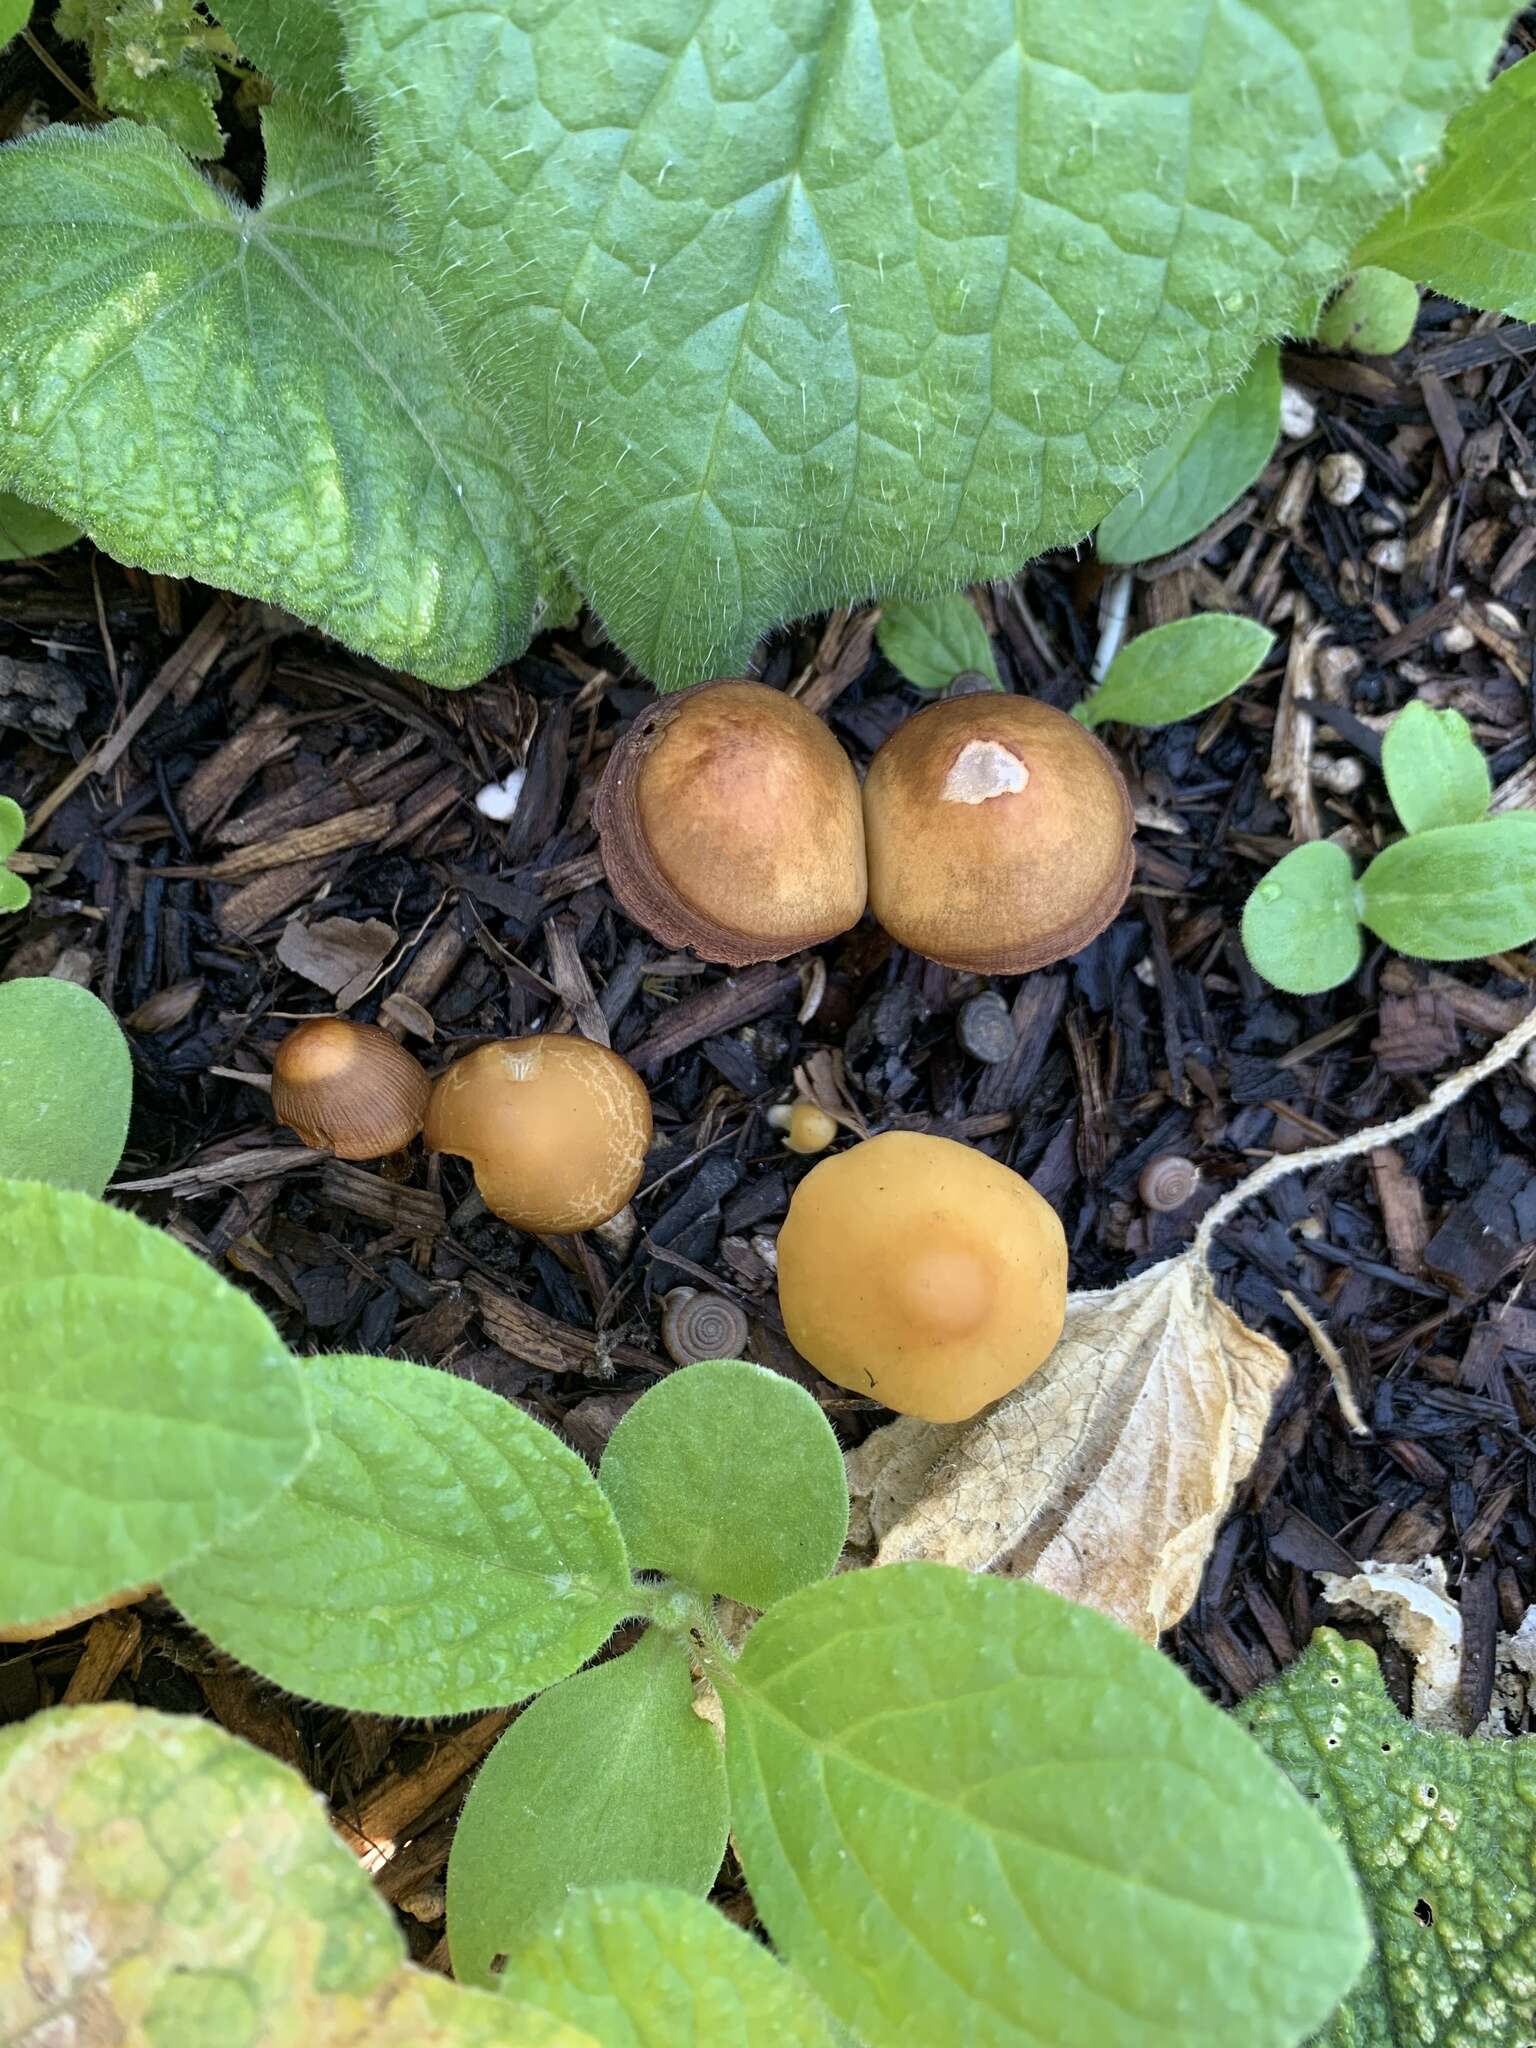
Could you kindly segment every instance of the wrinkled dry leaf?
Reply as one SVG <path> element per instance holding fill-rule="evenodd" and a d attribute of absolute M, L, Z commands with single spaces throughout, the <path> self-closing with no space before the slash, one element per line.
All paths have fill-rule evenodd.
<path fill-rule="evenodd" d="M 1193 1601 L 1206 1555 L 1238 1484 L 1254 1462 L 1271 1403 L 1289 1365 L 1280 1347 L 1247 1327 L 1215 1294 L 1202 1253 L 1193 1250 L 1113 1289 L 1071 1296 L 1062 1340 L 1038 1373 L 984 1415 L 963 1425 L 929 1425 L 906 1417 L 878 1431 L 848 1459 L 856 1529 L 875 1545 L 879 1564 L 918 1557 L 1024 1577 L 1112 1615 L 1150 1641 L 1179 1619 Z"/>
<path fill-rule="evenodd" d="M 1335 1608 L 1358 1610 L 1379 1620 L 1414 1660 L 1413 1719 L 1418 1726 L 1459 1733 L 1458 1690 L 1464 1636 L 1460 1611 L 1448 1597 L 1445 1567 L 1440 1558 L 1428 1557 L 1409 1563 L 1363 1561 L 1357 1574 L 1319 1573 L 1327 1602 Z"/>
<path fill-rule="evenodd" d="M 335 996 L 338 1010 L 344 1010 L 363 996 L 398 939 L 394 928 L 380 919 L 359 921 L 337 916 L 307 925 L 295 918 L 289 921 L 277 944 L 278 959 L 289 969 Z"/>

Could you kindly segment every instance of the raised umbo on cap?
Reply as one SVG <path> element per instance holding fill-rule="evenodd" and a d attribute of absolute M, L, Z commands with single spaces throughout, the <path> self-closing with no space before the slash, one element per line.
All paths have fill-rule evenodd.
<path fill-rule="evenodd" d="M 380 1159 L 408 1145 L 422 1128 L 432 1084 L 420 1062 L 381 1027 L 333 1016 L 309 1019 L 295 1027 L 277 1048 L 272 1075 L 272 1104 L 277 1120 L 295 1131 L 306 1144 L 346 1160 Z"/>
<path fill-rule="evenodd" d="M 939 1422 L 965 1420 L 1028 1378 L 1052 1351 L 1064 1326 L 1068 1253 L 1061 1223 L 1049 1204 L 1018 1174 L 973 1148 L 945 1138 L 887 1132 L 819 1162 L 795 1189 L 777 1244 L 779 1302 L 787 1334 L 798 1351 L 827 1378 L 900 1412 Z"/>

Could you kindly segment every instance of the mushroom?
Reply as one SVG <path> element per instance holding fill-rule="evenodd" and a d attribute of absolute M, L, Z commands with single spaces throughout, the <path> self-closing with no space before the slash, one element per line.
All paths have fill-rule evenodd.
<path fill-rule="evenodd" d="M 605 1047 L 583 1037 L 545 1034 L 486 1044 L 448 1067 L 431 1092 L 424 1137 L 428 1150 L 449 1152 L 471 1160 L 478 1190 L 491 1212 L 516 1227 L 548 1235 L 586 1230 L 602 1224 L 622 1210 L 638 1186 L 652 1134 L 651 1104 L 645 1085 L 627 1062 Z"/>
<path fill-rule="evenodd" d="M 818 1163 L 796 1187 L 777 1242 L 779 1304 L 793 1346 L 825 1377 L 900 1412 L 940 1423 L 967 1419 L 1028 1378 L 1046 1359 L 1061 1333 L 1065 1316 L 1067 1255 L 1063 1227 L 1048 1203 L 1017 1173 L 973 1148 L 941 1137 L 896 1132 L 879 1135 Z"/>
<path fill-rule="evenodd" d="M 768 1124 L 784 1133 L 782 1141 L 785 1148 L 796 1154 L 811 1155 L 823 1151 L 836 1140 L 840 1126 L 831 1114 L 812 1101 L 801 1098 L 792 1105 L 776 1105 L 767 1112 Z"/>
<path fill-rule="evenodd" d="M 615 895 L 630 917 L 668 946 L 689 946 L 704 959 L 736 966 L 778 958 L 836 936 L 858 922 L 866 903 L 866 873 L 858 783 L 850 761 L 823 721 L 781 691 L 746 681 L 724 681 L 661 698 L 642 715 L 611 754 L 594 806 L 604 864 Z"/>
<path fill-rule="evenodd" d="M 276 1051 L 272 1077 L 272 1103 L 276 1118 L 314 1149 L 328 1150 L 343 1160 L 379 1159 L 408 1145 L 422 1129 L 432 1084 L 420 1062 L 381 1027 L 332 1016 L 309 1019 L 288 1033 Z"/>
<path fill-rule="evenodd" d="M 1072 717 L 1030 698 L 990 693 L 937 702 L 905 721 L 877 751 L 864 784 L 864 809 L 871 909 L 892 938 L 943 965 L 989 974 L 1027 972 L 1076 952 L 1113 920 L 1128 893 L 1133 869 L 1131 800 L 1104 745 Z"/>

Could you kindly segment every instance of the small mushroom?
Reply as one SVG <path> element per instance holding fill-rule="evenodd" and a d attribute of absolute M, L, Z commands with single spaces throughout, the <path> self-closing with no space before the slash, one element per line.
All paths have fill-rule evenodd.
<path fill-rule="evenodd" d="M 680 1286 L 668 1292 L 663 1300 L 662 1337 L 664 1348 L 677 1365 L 684 1366 L 706 1361 L 741 1357 L 749 1335 L 748 1319 L 737 1305 L 717 1294 Z"/>
<path fill-rule="evenodd" d="M 814 1102 L 802 1099 L 791 1105 L 777 1105 L 768 1111 L 767 1120 L 771 1126 L 782 1131 L 785 1148 L 797 1154 L 810 1155 L 823 1151 L 835 1141 L 840 1129 L 836 1119 Z"/>
<path fill-rule="evenodd" d="M 967 1419 L 1028 1378 L 1048 1356 L 1063 1329 L 1068 1257 L 1062 1225 L 1049 1204 L 1016 1173 L 971 1147 L 941 1137 L 895 1132 L 874 1137 L 816 1165 L 797 1186 L 777 1241 L 779 1302 L 787 1334 L 798 1351 L 827 1378 L 903 1413 L 942 1423 Z"/>
<path fill-rule="evenodd" d="M 1142 1170 L 1138 1183 L 1138 1192 L 1146 1207 L 1157 1212 L 1171 1213 L 1181 1208 L 1192 1198 L 1200 1184 L 1201 1177 L 1198 1167 L 1185 1156 L 1174 1154 L 1161 1154 L 1148 1161 Z"/>
<path fill-rule="evenodd" d="M 1131 801 L 1115 764 L 1103 744 L 1074 718 L 1029 698 L 991 693 L 934 703 L 902 724 L 875 754 L 863 791 L 871 910 L 893 938 L 945 966 L 988 974 L 1027 972 L 1078 951 L 1113 919 L 1128 894 L 1133 868 Z"/>
<path fill-rule="evenodd" d="M 422 1129 L 432 1084 L 420 1062 L 381 1027 L 337 1017 L 318 1017 L 300 1024 L 285 1037 L 275 1055 L 272 1079 L 272 1106 L 277 1119 L 315 1149 L 328 1150 L 343 1160 L 379 1159 L 408 1145 Z"/>
<path fill-rule="evenodd" d="M 823 721 L 781 691 L 750 682 L 726 680 L 661 698 L 638 719 L 610 757 L 594 807 L 604 863 L 613 892 L 630 916 L 667 946 L 689 946 L 704 959 L 736 966 L 782 957 L 850 929 L 865 910 L 866 878 L 859 787 L 851 763 Z"/>
<path fill-rule="evenodd" d="M 622 1210 L 638 1186 L 652 1134 L 651 1104 L 644 1082 L 624 1060 L 605 1047 L 581 1037 L 547 1033 L 487 1044 L 452 1064 L 432 1089 L 424 1135 L 428 1150 L 449 1152 L 471 1160 L 478 1190 L 492 1213 L 517 1227 L 546 1235 L 594 1229 Z"/>

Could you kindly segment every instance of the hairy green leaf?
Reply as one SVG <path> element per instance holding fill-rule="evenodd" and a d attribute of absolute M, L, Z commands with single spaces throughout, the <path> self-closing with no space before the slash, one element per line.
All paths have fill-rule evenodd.
<path fill-rule="evenodd" d="M 6 491 L 0 491 L 0 561 L 36 558 L 69 545 L 81 536 L 79 527 Z"/>
<path fill-rule="evenodd" d="M 500 1740 L 477 1776 L 455 1832 L 448 1870 L 448 1920 L 455 1975 L 461 1981 L 494 1986 L 496 1957 L 516 1954 L 533 1932 L 564 1908 L 569 1893 L 600 1885 L 639 1880 L 701 1895 L 709 1891 L 724 1855 L 729 1817 L 723 1755 L 715 1731 L 695 1713 L 688 1655 L 677 1641 L 653 1626 L 626 1655 L 563 1680 L 530 1705 Z"/>
<path fill-rule="evenodd" d="M 1360 882 L 1361 918 L 1373 932 L 1404 954 L 1427 960 L 1467 960 L 1521 947 L 1536 939 L 1536 811 L 1513 811 L 1472 823 L 1422 831 L 1385 849 L 1372 860 Z"/>
<path fill-rule="evenodd" d="M 519 1699 L 565 1676 L 592 1655 L 632 1604 L 623 1544 L 609 1505 L 579 1457 L 514 1404 L 467 1380 L 403 1361 L 340 1355 L 306 1360 L 304 1371 L 319 1434 L 319 1449 L 295 1481 L 230 1543 L 218 1545 L 166 1579 L 166 1591 L 195 1626 L 248 1665 L 296 1693 L 355 1710 L 408 1715 L 457 1714 Z"/>
<path fill-rule="evenodd" d="M 1100 522 L 1095 542 L 1100 559 L 1108 563 L 1141 563 L 1195 538 L 1248 488 L 1272 457 L 1279 436 L 1281 384 L 1277 349 L 1262 347 L 1234 390 L 1189 406 L 1169 438 L 1143 462 L 1138 486 Z"/>
<path fill-rule="evenodd" d="M 54 26 L 61 37 L 84 44 L 89 54 L 92 90 L 103 109 L 154 125 L 182 150 L 195 157 L 215 159 L 223 152 L 225 138 L 214 112 L 221 84 L 212 51 L 226 41 L 198 11 L 194 0 L 59 0 Z"/>
<path fill-rule="evenodd" d="M 206 1720 L 112 1705 L 57 1708 L 0 1735 L 0 1956 L 0 2038 L 8 2043 L 131 2042 L 151 2048 L 267 2048 L 600 2048 L 594 2036 L 547 2014 L 407 1969 L 393 1917 L 328 1822 L 323 1804 L 295 1773 Z"/>
<path fill-rule="evenodd" d="M 845 1468 L 837 1441 L 818 1404 L 806 1390 L 782 1376 L 742 1360 L 696 1363 L 650 1387 L 618 1423 L 600 1460 L 599 1481 L 611 1500 L 635 1567 L 663 1572 L 705 1593 L 723 1594 L 758 1609 L 832 1572 L 847 1534 L 848 1496 Z"/>
<path fill-rule="evenodd" d="M 1315 329 L 1317 340 L 1327 348 L 1373 354 L 1392 354 L 1404 347 L 1413 334 L 1419 310 L 1419 292 L 1412 280 L 1380 266 L 1364 265 L 1348 278 L 1322 311 Z"/>
<path fill-rule="evenodd" d="M 535 613 L 536 575 L 522 492 L 497 425 L 463 388 L 430 309 L 395 266 L 396 231 L 353 138 L 292 103 L 266 111 L 267 181 L 262 208 L 251 212 L 198 176 L 161 136 L 120 122 L 92 135 L 61 125 L 0 151 L 0 443 L 0 482 L 78 522 L 117 559 L 274 601 L 378 658 L 442 683 L 471 682 L 525 642 Z"/>
<path fill-rule="evenodd" d="M 1258 670 L 1274 645 L 1274 636 L 1257 622 L 1234 614 L 1206 613 L 1175 621 L 1137 635 L 1116 655 L 1099 690 L 1076 707 L 1074 715 L 1090 727 L 1113 721 L 1148 727 L 1166 725 L 1192 716 L 1229 696 Z"/>
<path fill-rule="evenodd" d="M 1487 814 L 1492 788 L 1488 766 L 1464 716 L 1454 709 L 1436 710 L 1417 699 L 1401 709 L 1388 727 L 1382 741 L 1382 767 L 1391 801 L 1404 828 L 1409 834 L 1441 826 L 1475 823 Z"/>
<path fill-rule="evenodd" d="M 351 88 L 373 114 L 381 176 L 408 224 L 412 262 L 509 425 L 543 526 L 618 640 L 643 671 L 669 683 L 739 672 L 764 627 L 870 589 L 909 597 L 962 588 L 1091 530 L 1190 406 L 1241 378 L 1258 344 L 1288 327 L 1344 269 L 1354 240 L 1431 162 L 1447 115 L 1487 76 L 1508 16 L 1508 0 L 1285 0 L 1211 8 L 1207 0 L 1100 0 L 1090 25 L 1056 0 L 729 0 L 651 0 L 639 17 L 604 0 L 342 0 Z"/>
<path fill-rule="evenodd" d="M 31 1183 L 0 1181 L 0 1332 L 0 1621 L 26 1621 L 63 1613 L 158 1578 L 225 1533 L 239 1529 L 295 1474 L 315 1442 L 298 1369 L 257 1307 L 166 1234 L 85 1196 Z"/>
<path fill-rule="evenodd" d="M 132 1064 L 127 1042 L 111 1011 L 86 989 L 55 977 L 21 978 L 0 985 L 0 1178 L 37 1181 L 100 1196 L 122 1157 L 131 1107 Z"/>
<path fill-rule="evenodd" d="M 1505 70 L 1488 90 L 1458 114 L 1447 129 L 1445 159 L 1418 192 L 1382 221 L 1359 247 L 1359 261 L 1386 265 L 1468 305 L 1501 311 L 1521 320 L 1536 319 L 1536 62 L 1529 56 Z"/>
<path fill-rule="evenodd" d="M 344 44 L 340 20 L 330 0 L 214 0 L 211 9 L 233 36 L 242 55 L 278 86 L 324 103 L 334 117 L 346 111 L 342 75 Z"/>
<path fill-rule="evenodd" d="M 1100 1615 L 1031 1585 L 916 1562 L 843 1575 L 787 1599 L 758 1622 L 723 1686 L 734 1835 L 757 1909 L 781 1951 L 869 2047 L 941 2040 L 987 2048 L 1291 2048 L 1326 2018 L 1367 1957 L 1365 1925 L 1345 1861 L 1319 1825 L 1234 1726 L 1157 1653 Z"/>
<path fill-rule="evenodd" d="M 876 627 L 876 637 L 881 652 L 906 680 L 923 690 L 945 689 L 957 674 L 967 671 L 979 673 L 1001 688 L 990 639 L 971 599 L 961 592 L 921 601 L 886 603 Z"/>
<path fill-rule="evenodd" d="M 605 2048 L 833 2048 L 827 2024 L 805 1988 L 752 1939 L 707 1905 L 685 1893 L 656 1886 L 625 1883 L 571 1896 L 552 1924 L 518 1952 L 505 1979 L 509 1996 L 523 1997 L 587 2030 Z"/>
<path fill-rule="evenodd" d="M 1302 844 L 1286 855 L 1249 895 L 1242 917 L 1242 941 L 1251 964 L 1266 979 L 1287 993 L 1315 994 L 1348 980 L 1358 967 L 1363 953 L 1358 890 L 1349 856 L 1331 841 Z"/>
<path fill-rule="evenodd" d="M 1536 1739 L 1470 1740 L 1414 1728 L 1391 1705 L 1371 1649 L 1320 1629 L 1300 1661 L 1237 1709 L 1239 1718 L 1296 1785 L 1352 1860 L 1373 1919 L 1377 1951 L 1358 1986 L 1316 2040 L 1323 2048 L 1489 2048 L 1494 2043 L 1526 2048 L 1536 2034 Z"/>

